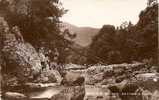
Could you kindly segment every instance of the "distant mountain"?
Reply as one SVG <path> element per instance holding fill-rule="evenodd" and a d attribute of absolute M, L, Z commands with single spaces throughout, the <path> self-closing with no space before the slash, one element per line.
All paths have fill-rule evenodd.
<path fill-rule="evenodd" d="M 61 25 L 63 26 L 62 29 L 62 30 L 67 29 L 69 29 L 70 33 L 75 34 L 73 33 L 77 34 L 77 37 L 74 39 L 75 43 L 76 43 L 84 47 L 88 46 L 92 41 L 92 37 L 96 35 L 98 33 L 99 29 L 98 28 L 84 27 L 79 27 L 65 22 Z"/>

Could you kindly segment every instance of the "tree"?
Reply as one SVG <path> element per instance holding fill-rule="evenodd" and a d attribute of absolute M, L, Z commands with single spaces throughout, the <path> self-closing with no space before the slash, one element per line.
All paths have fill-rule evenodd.
<path fill-rule="evenodd" d="M 77 34 L 75 32 L 74 34 L 70 33 L 69 29 L 65 29 L 62 35 L 64 36 L 62 37 L 69 39 L 67 40 L 73 41 L 73 39 L 75 39 Z"/>
<path fill-rule="evenodd" d="M 104 63 L 108 63 L 108 55 L 110 56 L 109 52 L 113 50 L 114 50 L 114 44 L 115 46 L 114 42 L 115 43 L 114 39 L 115 35 L 115 27 L 111 25 L 104 25 L 99 32 L 93 39 L 92 41 L 93 41 L 91 45 L 90 46 L 90 50 L 89 48 L 90 53 L 90 58 L 88 62 L 91 63 L 98 63 L 101 61 L 95 62 L 91 60 L 92 56 L 91 55 L 93 55 L 100 58 L 100 59 L 104 60 Z"/>
<path fill-rule="evenodd" d="M 4 5 L 4 1 L 5 1 L 5 6 L 6 7 L 1 9 L 2 11 L 5 10 L 4 12 L 5 14 L 5 18 L 11 26 L 18 26 L 20 29 L 23 35 L 25 40 L 31 42 L 32 44 L 36 44 L 40 42 L 39 40 L 44 39 L 50 41 L 48 40 L 54 39 L 55 35 L 58 35 L 60 31 L 59 28 L 59 22 L 60 24 L 59 17 L 61 17 L 65 12 L 65 10 L 59 6 L 61 6 L 58 0 L 12 0 L 10 3 L 6 3 L 9 0 L 3 0 L 0 3 Z M 6 6 L 7 4 L 9 5 L 7 6 Z"/>
<path fill-rule="evenodd" d="M 93 39 L 93 41 L 91 45 L 90 46 L 90 51 L 91 51 L 89 55 L 93 54 L 102 59 L 106 61 L 103 62 L 110 64 L 115 63 L 122 63 L 124 62 L 131 63 L 134 61 L 140 61 L 140 62 L 144 61 L 148 61 L 149 64 L 153 64 L 153 65 L 157 64 L 157 60 L 158 32 L 158 4 L 153 4 L 155 5 L 146 8 L 146 10 L 141 12 L 139 16 L 139 20 L 137 24 L 136 25 L 132 25 L 131 22 L 125 22 L 121 24 L 120 29 L 119 27 L 115 30 L 116 29 L 112 27 L 114 26 L 103 26 L 103 27 L 100 31 Z M 92 62 L 95 63 L 99 63 L 97 62 Z"/>
<path fill-rule="evenodd" d="M 147 5 L 147 6 L 151 6 L 157 3 L 157 0 L 148 0 Z"/>
<path fill-rule="evenodd" d="M 47 49 L 51 49 L 51 51 L 54 51 L 54 49 L 58 49 L 58 51 L 61 54 L 65 53 L 65 48 L 67 47 L 68 43 L 69 42 L 65 42 L 64 38 L 60 35 L 60 22 L 59 18 L 66 12 L 59 1 L 60 0 L 1 0 L 0 3 L 0 11 L 4 13 L 3 14 L 4 17 L 7 21 L 10 26 L 11 27 L 18 26 L 24 38 L 24 40 L 32 44 L 37 50 L 41 47 L 43 47 Z"/>

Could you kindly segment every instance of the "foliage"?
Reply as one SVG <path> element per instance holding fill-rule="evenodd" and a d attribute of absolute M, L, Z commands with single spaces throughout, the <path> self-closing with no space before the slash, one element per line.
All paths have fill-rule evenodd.
<path fill-rule="evenodd" d="M 14 26 L 18 26 L 24 38 L 24 40 L 30 43 L 38 50 L 42 47 L 43 47 L 47 50 L 51 50 L 53 52 L 51 53 L 52 55 L 54 50 L 55 52 L 55 49 L 58 49 L 59 54 L 64 55 L 65 53 L 65 48 L 66 48 L 68 44 L 60 34 L 60 22 L 59 18 L 66 12 L 62 6 L 62 5 L 59 0 L 9 0 L 11 1 L 5 0 L 1 0 L 0 3 L 0 11 L 4 17 L 7 21 L 10 27 Z M 62 60 L 58 62 L 63 62 L 63 60 Z M 61 59 L 66 59 L 64 58 L 63 58 Z"/>
<path fill-rule="evenodd" d="M 5 10 L 7 9 L 5 16 L 10 26 L 18 26 L 23 34 L 24 38 L 28 41 L 32 43 L 36 42 L 40 42 L 37 40 L 48 38 L 53 38 L 54 36 L 55 35 L 59 33 L 59 17 L 61 17 L 64 13 L 64 12 L 63 8 L 60 8 L 59 5 L 59 1 L 57 0 L 12 0 L 9 4 L 9 2 L 4 4 L 3 2 L 5 1 L 7 2 L 6 0 L 2 0 L 1 3 L 1 4 L 6 5 L 5 7 L 0 10 Z"/>
<path fill-rule="evenodd" d="M 157 0 L 148 0 L 147 5 L 149 6 L 153 6 L 151 5 L 157 4 Z"/>
<path fill-rule="evenodd" d="M 93 54 L 98 57 L 99 57 L 105 61 L 103 62 L 109 64 L 116 63 L 120 63 L 125 62 L 130 63 L 134 61 L 142 61 L 146 59 L 150 60 L 150 58 L 152 63 L 153 61 L 153 64 L 157 63 L 157 48 L 158 20 L 158 13 L 157 15 L 158 8 L 158 4 L 154 4 L 153 6 L 149 7 L 148 7 L 143 11 L 141 12 L 139 16 L 139 20 L 137 24 L 136 25 L 132 25 L 131 22 L 125 22 L 119 27 L 115 29 L 115 27 L 110 25 L 104 25 L 102 29 L 100 31 L 93 39 L 93 41 L 91 45 L 90 44 L 90 49 L 91 53 L 89 54 Z M 89 61 L 91 63 L 98 63 L 101 61 L 94 62 L 90 61 L 90 58 Z"/>
<path fill-rule="evenodd" d="M 97 35 L 93 38 L 93 42 L 90 46 L 90 49 L 92 50 L 90 50 L 92 54 L 96 56 L 102 58 L 100 59 L 104 59 L 104 61 L 109 61 L 111 59 L 113 59 L 112 56 L 115 55 L 115 52 L 109 52 L 112 51 L 115 49 L 113 45 L 114 43 L 115 45 L 115 37 L 114 39 L 115 35 L 115 27 L 111 25 L 104 25 L 101 30 L 100 30 L 98 35 Z M 92 61 L 89 63 L 95 63 L 97 62 L 92 62 Z M 110 58 L 107 57 L 109 56 Z M 107 63 L 109 62 L 105 62 Z"/>

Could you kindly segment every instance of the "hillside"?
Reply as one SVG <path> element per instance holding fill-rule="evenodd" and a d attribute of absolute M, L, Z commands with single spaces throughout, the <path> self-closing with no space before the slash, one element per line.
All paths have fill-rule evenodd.
<path fill-rule="evenodd" d="M 157 57 L 158 29 L 158 4 L 153 4 L 155 5 L 149 6 L 145 9 L 139 14 L 139 19 L 137 23 L 138 24 L 132 25 L 131 22 L 127 24 L 127 26 L 122 28 L 122 24 L 119 28 L 116 28 L 116 30 L 114 25 L 103 25 L 103 26 L 99 32 L 93 39 L 93 41 L 91 45 L 90 46 L 90 51 L 92 51 L 93 52 L 89 54 L 91 55 L 93 54 L 102 59 L 105 60 L 106 63 L 125 63 L 125 62 L 129 63 L 135 61 L 145 61 L 146 58 L 147 62 L 154 64 L 157 64 Z M 91 57 L 90 57 L 91 59 L 93 58 Z M 94 62 L 89 62 L 92 63 Z"/>
<path fill-rule="evenodd" d="M 66 22 L 64 22 L 62 26 L 63 26 L 62 29 L 62 30 L 66 29 L 70 29 L 69 30 L 72 34 L 76 33 L 77 35 L 78 36 L 74 39 L 75 43 L 76 43 L 82 46 L 88 46 L 92 41 L 92 37 L 93 37 L 98 33 L 99 29 L 98 28 L 84 27 L 80 27 L 70 24 Z"/>

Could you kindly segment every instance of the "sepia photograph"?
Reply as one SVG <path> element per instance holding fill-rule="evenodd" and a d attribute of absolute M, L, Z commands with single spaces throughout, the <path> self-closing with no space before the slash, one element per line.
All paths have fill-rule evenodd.
<path fill-rule="evenodd" d="M 0 0 L 0 100 L 159 100 L 159 34 L 158 11 L 159 13 L 158 4 L 159 6 L 158 0 Z"/>

